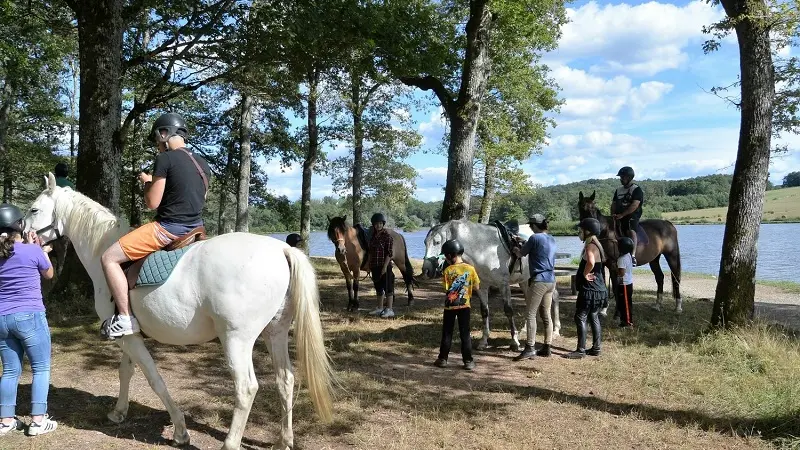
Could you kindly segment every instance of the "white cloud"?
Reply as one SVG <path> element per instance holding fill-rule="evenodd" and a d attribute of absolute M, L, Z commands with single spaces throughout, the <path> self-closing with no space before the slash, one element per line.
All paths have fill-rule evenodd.
<path fill-rule="evenodd" d="M 444 130 L 446 123 L 444 116 L 444 109 L 440 107 L 432 113 L 427 121 L 423 122 L 419 125 L 419 131 L 422 133 L 428 133 L 441 130 Z"/>
<path fill-rule="evenodd" d="M 608 4 L 601 7 L 596 2 L 592 1 L 576 9 L 568 9 L 569 23 L 564 26 L 558 49 L 548 57 L 562 62 L 583 58 L 592 58 L 601 54 L 604 58 L 591 69 L 596 72 L 625 72 L 642 75 L 653 75 L 667 69 L 675 69 L 686 63 L 689 57 L 683 50 L 691 43 L 698 43 L 703 40 L 702 27 L 718 20 L 723 14 L 722 10 L 703 1 L 694 1 L 683 6 L 654 2 L 636 5 L 620 4 Z"/>

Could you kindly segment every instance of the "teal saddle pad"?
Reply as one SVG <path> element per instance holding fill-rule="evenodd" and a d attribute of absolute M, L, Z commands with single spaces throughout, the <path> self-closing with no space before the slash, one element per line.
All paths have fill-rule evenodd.
<path fill-rule="evenodd" d="M 163 284 L 168 278 L 181 257 L 193 246 L 193 244 L 177 250 L 171 251 L 167 251 L 161 250 L 151 254 L 146 258 L 138 275 L 135 287 L 155 285 Z"/>

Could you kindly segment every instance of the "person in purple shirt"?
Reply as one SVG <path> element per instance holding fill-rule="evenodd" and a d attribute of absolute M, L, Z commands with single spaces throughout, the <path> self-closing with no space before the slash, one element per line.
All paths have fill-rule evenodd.
<path fill-rule="evenodd" d="M 51 280 L 53 276 L 53 268 L 35 233 L 31 232 L 27 237 L 28 244 L 23 242 L 23 214 L 15 205 L 0 204 L 0 358 L 3 366 L 0 381 L 0 435 L 24 429 L 24 424 L 15 416 L 18 381 L 22 370 L 23 355 L 27 354 L 33 373 L 31 393 L 31 423 L 27 430 L 27 435 L 34 436 L 56 430 L 57 423 L 49 418 L 47 414 L 51 357 L 51 340 L 42 297 L 40 276 Z"/>

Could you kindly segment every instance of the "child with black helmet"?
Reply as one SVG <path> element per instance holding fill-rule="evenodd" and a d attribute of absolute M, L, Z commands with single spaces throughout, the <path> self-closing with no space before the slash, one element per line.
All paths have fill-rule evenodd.
<path fill-rule="evenodd" d="M 617 262 L 618 271 L 617 276 L 618 278 L 616 295 L 617 311 L 619 314 L 621 328 L 629 328 L 633 326 L 632 319 L 632 304 L 633 284 L 632 269 L 633 267 L 632 254 L 634 250 L 634 242 L 629 237 L 623 237 L 618 240 L 618 245 L 620 256 Z"/>
<path fill-rule="evenodd" d="M 434 364 L 438 367 L 446 367 L 452 341 L 453 329 L 456 321 L 458 322 L 461 345 L 462 360 L 465 370 L 473 370 L 475 366 L 472 356 L 471 349 L 470 324 L 470 300 L 473 292 L 479 289 L 480 280 L 474 267 L 462 260 L 464 248 L 458 240 L 453 239 L 445 242 L 442 246 L 442 252 L 450 265 L 443 270 L 443 283 L 446 294 L 443 317 L 442 337 L 439 356 Z"/>
<path fill-rule="evenodd" d="M 572 359 L 580 359 L 587 355 L 599 356 L 601 351 L 601 329 L 599 317 L 599 311 L 607 301 L 608 293 L 606 288 L 603 264 L 605 257 L 602 247 L 599 242 L 598 237 L 602 231 L 601 223 L 593 218 L 585 218 L 578 225 L 580 239 L 585 243 L 576 277 L 576 283 L 578 290 L 578 294 L 574 319 L 577 326 L 578 341 L 576 350 L 563 356 Z M 589 350 L 585 349 L 587 332 L 586 327 L 588 318 L 593 336 L 592 346 Z"/>
<path fill-rule="evenodd" d="M 373 234 L 368 247 L 368 265 L 378 299 L 378 307 L 369 314 L 376 315 L 382 318 L 392 318 L 396 315 L 393 310 L 394 290 L 395 278 L 391 264 L 393 256 L 393 236 L 385 229 L 386 217 L 381 213 L 375 213 L 371 219 Z"/>

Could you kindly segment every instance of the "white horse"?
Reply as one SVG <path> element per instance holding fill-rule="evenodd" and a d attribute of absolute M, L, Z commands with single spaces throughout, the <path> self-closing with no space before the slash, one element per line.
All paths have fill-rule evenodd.
<path fill-rule="evenodd" d="M 288 350 L 288 335 L 292 320 L 296 320 L 295 336 L 299 363 L 317 414 L 325 421 L 332 418 L 330 392 L 333 380 L 329 358 L 324 344 L 319 309 L 319 295 L 313 267 L 303 253 L 273 238 L 243 233 L 227 234 L 197 243 L 183 255 L 165 284 L 134 289 L 130 294 L 130 303 L 144 333 L 159 342 L 175 345 L 199 344 L 219 337 L 233 379 L 235 400 L 232 422 L 222 449 L 238 449 L 258 386 L 254 371 L 252 354 L 255 341 L 261 335 L 269 344 L 281 400 L 283 418 L 279 448 L 293 448 L 292 413 L 294 378 Z M 68 188 L 57 187 L 54 175 L 48 174 L 46 190 L 35 200 L 26 218 L 26 230 L 38 231 L 44 243 L 54 240 L 63 235 L 69 237 L 76 253 L 93 281 L 96 312 L 101 319 L 111 315 L 115 308 L 99 261 L 103 251 L 129 229 L 108 210 L 85 196 Z M 189 442 L 184 416 L 171 397 L 140 333 L 115 340 L 124 352 L 119 369 L 120 389 L 116 406 L 107 416 L 116 424 L 126 419 L 129 403 L 129 387 L 135 364 L 141 368 L 150 385 L 163 402 L 174 425 L 174 443 L 183 445 Z"/>
<path fill-rule="evenodd" d="M 423 266 L 423 275 L 429 278 L 437 277 L 442 244 L 451 239 L 458 239 L 465 248 L 464 260 L 475 267 L 481 281 L 479 290 L 477 294 L 480 300 L 483 323 L 483 335 L 476 347 L 482 349 L 487 347 L 490 332 L 488 298 L 489 288 L 494 287 L 500 289 L 504 302 L 504 311 L 509 321 L 512 339 L 512 350 L 518 351 L 520 347 L 519 336 L 514 319 L 510 291 L 510 284 L 518 284 L 525 294 L 527 293 L 529 276 L 528 257 L 523 258 L 521 273 L 518 269 L 509 274 L 511 254 L 503 242 L 499 231 L 496 226 L 471 222 L 467 220 L 453 220 L 433 226 L 425 238 L 426 251 Z M 558 295 L 556 290 L 553 295 L 552 308 L 552 317 L 555 337 L 559 335 L 561 326 L 559 314 Z M 521 225 L 520 236 L 527 237 L 534 234 L 528 225 Z"/>

